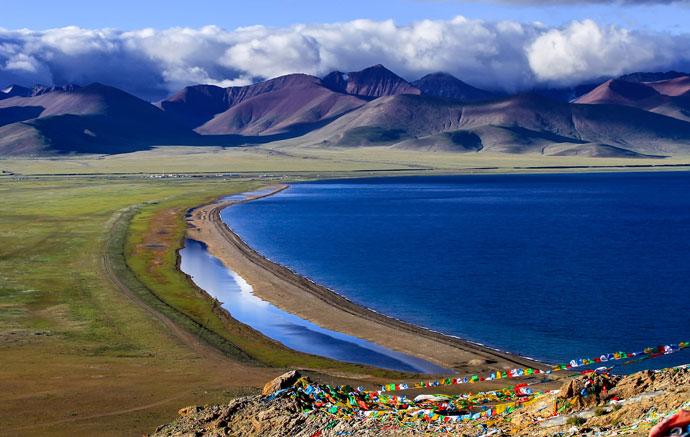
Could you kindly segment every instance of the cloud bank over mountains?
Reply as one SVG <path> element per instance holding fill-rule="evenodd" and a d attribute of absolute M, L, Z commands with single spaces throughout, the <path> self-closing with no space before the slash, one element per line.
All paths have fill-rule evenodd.
<path fill-rule="evenodd" d="M 560 86 L 637 71 L 686 70 L 690 67 L 690 35 L 643 32 L 615 26 L 602 26 L 591 20 L 574 21 L 564 27 L 554 28 L 537 23 L 491 22 L 456 17 L 448 20 L 425 20 L 399 26 L 393 21 L 357 20 L 343 23 L 299 25 L 283 28 L 257 26 L 228 30 L 213 26 L 198 29 L 176 28 L 157 30 L 122 31 L 111 29 L 94 30 L 71 27 L 41 31 L 0 29 L 0 86 L 15 83 L 26 85 L 37 83 L 48 85 L 103 83 L 118 87 L 150 100 L 158 100 L 189 84 L 204 83 L 226 86 L 248 84 L 257 80 L 298 72 L 321 76 L 333 70 L 356 71 L 379 62 L 409 80 L 437 71 L 446 71 L 474 85 L 492 89 L 499 87 L 510 92 L 546 85 Z"/>

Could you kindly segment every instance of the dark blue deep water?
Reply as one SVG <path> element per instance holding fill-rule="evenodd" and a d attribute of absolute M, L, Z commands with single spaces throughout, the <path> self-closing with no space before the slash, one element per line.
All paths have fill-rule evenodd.
<path fill-rule="evenodd" d="M 225 209 L 221 217 L 252 246 L 265 256 L 341 293 L 356 302 L 405 321 L 534 358 L 555 362 L 621 350 L 631 352 L 649 346 L 690 340 L 690 172 L 657 173 L 412 177 L 326 181 L 297 184 L 277 195 Z M 690 362 L 690 351 L 646 362 L 652 367 Z"/>

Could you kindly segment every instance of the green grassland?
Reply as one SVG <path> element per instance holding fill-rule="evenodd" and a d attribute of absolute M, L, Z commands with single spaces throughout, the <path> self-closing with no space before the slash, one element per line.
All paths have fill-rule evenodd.
<path fill-rule="evenodd" d="M 208 181 L 152 181 L 98 179 L 42 179 L 27 181 L 0 180 L 0 349 L 2 363 L 0 377 L 0 428 L 10 435 L 70 435 L 108 433 L 120 435 L 149 430 L 159 424 L 161 417 L 169 417 L 182 404 L 223 400 L 229 392 L 235 394 L 253 390 L 252 385 L 235 380 L 228 384 L 228 370 L 218 369 L 181 345 L 161 324 L 116 289 L 104 273 L 102 250 L 118 212 L 132 205 L 192 193 L 202 198 L 241 189 L 248 185 Z M 101 417 L 101 415 L 152 404 L 172 396 L 177 400 L 135 412 Z M 18 429 L 29 425 L 39 426 L 23 430 Z"/>
<path fill-rule="evenodd" d="M 107 156 L 96 155 L 55 158 L 18 159 L 0 159 L 0 169 L 22 175 L 49 174 L 104 174 L 231 173 L 269 174 L 294 176 L 295 172 L 322 177 L 351 172 L 357 173 L 395 171 L 434 173 L 493 173 L 551 171 L 584 171 L 583 167 L 588 167 L 588 171 L 606 171 L 625 170 L 625 166 L 635 166 L 642 170 L 647 166 L 652 169 L 667 168 L 678 165 L 690 165 L 690 155 L 663 159 L 597 158 L 577 156 L 548 156 L 532 154 L 501 154 L 430 152 L 402 150 L 380 147 L 327 149 L 301 146 L 287 142 L 259 146 L 227 148 L 211 147 L 160 147 L 149 151 Z"/>

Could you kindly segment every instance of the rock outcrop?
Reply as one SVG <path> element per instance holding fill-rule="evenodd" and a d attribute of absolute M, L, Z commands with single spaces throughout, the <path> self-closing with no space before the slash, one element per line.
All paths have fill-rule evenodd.
<path fill-rule="evenodd" d="M 293 436 L 302 437 L 348 435 L 410 436 L 428 433 L 445 433 L 461 435 L 521 435 L 540 436 L 557 434 L 561 436 L 588 435 L 647 435 L 653 426 L 672 416 L 681 408 L 690 409 L 690 367 L 681 367 L 660 371 L 646 371 L 627 376 L 583 375 L 568 378 L 557 393 L 535 399 L 505 414 L 468 421 L 447 422 L 422 419 L 407 421 L 364 418 L 364 414 L 348 418 L 340 417 L 330 411 L 335 407 L 305 408 L 304 399 L 294 393 L 294 389 L 279 391 L 299 376 L 295 371 L 285 374 L 267 384 L 263 395 L 236 399 L 225 405 L 183 408 L 177 420 L 156 430 L 155 436 Z M 320 390 L 317 385 L 305 380 L 297 381 Z M 475 405 L 474 409 L 481 410 L 485 405 Z"/>
<path fill-rule="evenodd" d="M 264 387 L 262 393 L 264 395 L 270 395 L 275 393 L 280 390 L 288 388 L 295 384 L 301 376 L 299 372 L 294 370 L 283 374 L 268 382 Z"/>

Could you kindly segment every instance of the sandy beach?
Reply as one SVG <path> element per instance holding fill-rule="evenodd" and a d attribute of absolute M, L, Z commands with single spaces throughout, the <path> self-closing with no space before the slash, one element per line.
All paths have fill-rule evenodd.
<path fill-rule="evenodd" d="M 340 332 L 376 343 L 385 347 L 422 358 L 453 370 L 459 374 L 481 374 L 495 370 L 503 370 L 526 366 L 545 369 L 550 366 L 515 355 L 499 351 L 412 325 L 375 312 L 354 303 L 327 288 L 317 284 L 267 259 L 250 247 L 222 221 L 220 214 L 222 210 L 235 204 L 272 195 L 288 188 L 288 184 L 262 188 L 271 192 L 258 196 L 253 196 L 241 201 L 225 201 L 208 204 L 196 208 L 188 219 L 187 237 L 205 243 L 210 253 L 222 261 L 226 266 L 239 274 L 253 287 L 255 295 L 286 311 L 315 323 L 324 328 Z"/>

